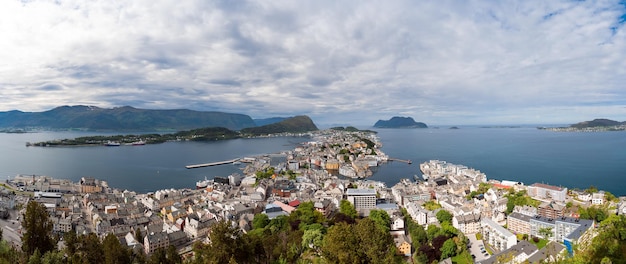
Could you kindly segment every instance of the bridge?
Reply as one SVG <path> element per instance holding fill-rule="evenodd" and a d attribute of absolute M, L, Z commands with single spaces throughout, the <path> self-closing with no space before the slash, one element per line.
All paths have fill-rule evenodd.
<path fill-rule="evenodd" d="M 236 159 L 221 161 L 209 163 L 198 164 L 192 165 L 190 165 L 184 166 L 188 169 L 200 168 L 205 167 L 221 165 L 234 163 L 240 160 L 238 159 L 240 158 L 234 158 Z"/>

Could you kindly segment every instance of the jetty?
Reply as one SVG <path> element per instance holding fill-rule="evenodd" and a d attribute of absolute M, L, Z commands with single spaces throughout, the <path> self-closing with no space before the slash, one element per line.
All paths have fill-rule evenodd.
<path fill-rule="evenodd" d="M 205 167 L 221 165 L 234 163 L 240 160 L 238 159 L 240 158 L 234 158 L 236 159 L 221 161 L 209 163 L 200 164 L 190 165 L 184 166 L 188 169 L 200 168 Z"/>
<path fill-rule="evenodd" d="M 403 162 L 408 164 L 412 164 L 412 161 L 410 160 L 406 160 L 394 158 L 388 158 L 388 161 L 396 161 Z"/>

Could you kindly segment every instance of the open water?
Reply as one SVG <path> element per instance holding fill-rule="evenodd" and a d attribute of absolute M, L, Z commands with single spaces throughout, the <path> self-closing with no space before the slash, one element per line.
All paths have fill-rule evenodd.
<path fill-rule="evenodd" d="M 411 178 L 419 174 L 419 163 L 433 159 L 443 160 L 481 170 L 491 179 L 520 181 L 528 185 L 537 182 L 572 188 L 586 188 L 592 185 L 617 195 L 626 195 L 626 132 L 604 132 L 588 133 L 543 131 L 532 127 L 510 128 L 495 128 L 461 127 L 461 129 L 376 129 L 383 144 L 382 150 L 391 157 L 412 160 L 413 164 L 390 162 L 379 167 L 371 179 L 386 182 L 390 187 L 403 178 Z M 44 175 L 76 181 L 85 175 L 108 181 L 111 187 L 146 192 L 169 188 L 193 188 L 198 180 L 240 172 L 240 166 L 230 164 L 196 169 L 185 169 L 185 165 L 211 162 L 290 150 L 300 143 L 311 139 L 298 137 L 243 139 L 212 142 L 170 142 L 156 145 L 109 147 L 58 147 L 52 148 L 26 147 L 24 143 L 90 135 L 94 133 L 68 132 L 44 132 L 20 134 L 0 134 L 0 178 L 12 177 L 18 174 L 33 175 Z"/>

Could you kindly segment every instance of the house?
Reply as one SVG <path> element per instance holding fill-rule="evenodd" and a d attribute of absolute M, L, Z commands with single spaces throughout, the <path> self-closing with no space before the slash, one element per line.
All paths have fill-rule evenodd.
<path fill-rule="evenodd" d="M 539 264 L 549 262 L 555 262 L 561 259 L 562 253 L 567 249 L 562 244 L 552 241 L 543 248 L 539 250 L 533 254 L 527 259 L 528 263 L 533 264 Z"/>
<path fill-rule="evenodd" d="M 591 198 L 592 205 L 602 205 L 604 202 L 605 197 L 605 193 L 604 191 L 600 191 L 596 193 L 593 193 L 592 196 L 592 200 Z"/>
<path fill-rule="evenodd" d="M 399 254 L 401 254 L 405 256 L 411 256 L 411 244 L 407 236 L 403 234 L 399 235 L 394 236 L 394 242 Z"/>
<path fill-rule="evenodd" d="M 480 232 L 481 223 L 480 225 L 481 219 L 481 215 L 472 213 L 472 214 L 461 215 L 457 215 L 453 217 L 452 222 L 453 226 L 463 233 L 467 235 L 468 234 L 474 234 Z"/>

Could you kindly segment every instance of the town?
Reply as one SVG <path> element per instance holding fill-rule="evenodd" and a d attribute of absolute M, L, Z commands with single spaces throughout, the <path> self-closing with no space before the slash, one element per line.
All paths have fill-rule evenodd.
<path fill-rule="evenodd" d="M 211 244 L 209 233 L 218 222 L 227 221 L 243 233 L 252 230 L 254 217 L 262 213 L 270 220 L 290 215 L 303 203 L 312 202 L 314 210 L 329 218 L 338 213 L 347 200 L 360 217 L 368 217 L 372 211 L 385 211 L 389 217 L 388 231 L 393 238 L 397 253 L 410 262 L 417 250 L 408 228 L 407 218 L 428 230 L 432 226 L 442 227 L 442 210 L 451 215 L 451 225 L 467 239 L 467 252 L 476 263 L 523 262 L 536 263 L 561 259 L 589 246 L 596 233 L 597 221 L 580 215 L 587 208 L 606 207 L 613 214 L 626 214 L 626 198 L 617 198 L 600 190 L 570 190 L 565 187 L 534 183 L 530 185 L 508 180 L 491 180 L 479 170 L 438 160 L 427 161 L 418 166 L 423 176 L 402 180 L 390 188 L 381 182 L 366 180 L 372 173 L 371 168 L 389 162 L 402 161 L 389 157 L 381 151 L 382 144 L 373 132 L 325 130 L 310 133 L 312 140 L 284 153 L 284 161 L 275 164 L 269 155 L 241 158 L 236 161 L 247 164 L 241 173 L 198 182 L 193 189 L 168 189 L 145 193 L 117 189 L 98 179 L 83 177 L 79 182 L 34 175 L 16 175 L 2 185 L 2 208 L 5 220 L 0 220 L 3 230 L 3 238 L 16 247 L 21 246 L 22 229 L 20 220 L 29 201 L 35 201 L 46 207 L 53 224 L 53 233 L 95 234 L 102 239 L 109 234 L 114 234 L 125 247 L 151 255 L 172 245 L 183 259 L 194 259 L 194 243 Z M 453 263 L 449 257 L 442 263 Z"/>

